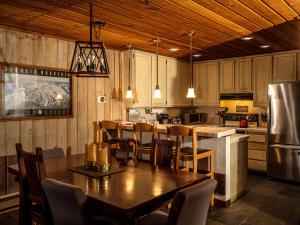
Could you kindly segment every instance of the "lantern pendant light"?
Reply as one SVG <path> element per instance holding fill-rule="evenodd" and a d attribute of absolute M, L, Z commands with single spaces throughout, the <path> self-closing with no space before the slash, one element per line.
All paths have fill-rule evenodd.
<path fill-rule="evenodd" d="M 153 41 L 156 43 L 156 54 L 157 70 L 157 75 L 156 79 L 157 77 L 156 89 L 155 87 L 153 98 L 156 99 L 161 99 L 161 94 L 158 82 L 158 76 L 159 72 L 158 67 L 159 66 L 158 63 L 159 65 L 158 58 L 159 58 L 158 51 L 158 47 L 160 40 L 158 37 L 156 40 Z"/>
<path fill-rule="evenodd" d="M 72 60 L 69 73 L 76 76 L 81 77 L 109 77 L 109 69 L 106 55 L 104 45 L 101 41 L 93 41 L 93 28 L 94 28 L 96 39 L 99 39 L 100 35 L 101 28 L 106 24 L 100 21 L 94 21 L 93 14 L 93 9 L 91 4 L 90 6 L 90 23 L 89 25 L 90 37 L 89 41 L 76 41 Z"/>
<path fill-rule="evenodd" d="M 192 38 L 194 34 L 193 30 L 192 32 L 189 32 L 188 35 L 190 38 L 190 66 L 189 70 L 190 76 L 190 82 L 188 90 L 186 97 L 187 98 L 193 98 L 197 97 L 195 95 L 195 91 L 193 85 L 193 67 L 192 50 L 193 52 L 192 47 Z"/>
<path fill-rule="evenodd" d="M 127 47 L 129 48 L 128 50 L 130 53 L 129 61 L 127 62 L 129 62 L 128 65 L 128 89 L 127 89 L 125 98 L 128 99 L 133 99 L 133 93 L 131 87 L 131 78 L 130 80 L 131 74 L 131 56 L 132 52 L 131 51 L 131 46 L 132 48 L 131 44 Z"/>

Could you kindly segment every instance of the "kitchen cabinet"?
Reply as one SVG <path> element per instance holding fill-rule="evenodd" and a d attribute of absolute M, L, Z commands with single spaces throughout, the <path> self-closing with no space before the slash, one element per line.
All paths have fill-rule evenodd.
<path fill-rule="evenodd" d="M 196 97 L 194 100 L 194 105 L 198 106 L 202 105 L 217 106 L 219 105 L 219 75 L 218 70 L 219 72 L 218 62 L 216 61 L 212 61 L 210 62 L 202 63 L 198 63 L 194 64 L 194 84 Z"/>
<path fill-rule="evenodd" d="M 193 67 L 194 77 L 194 85 L 196 98 L 193 100 L 193 104 L 196 106 L 206 105 L 207 89 L 207 68 L 206 63 L 194 63 Z"/>
<path fill-rule="evenodd" d="M 126 96 L 126 91 L 128 87 L 129 67 L 129 58 L 131 61 L 131 87 L 133 91 L 134 99 L 125 99 L 125 107 L 147 107 L 151 106 L 152 92 L 152 82 L 148 82 L 152 80 L 152 54 L 145 53 L 136 51 L 128 51 L 124 53 L 125 73 L 125 82 L 124 93 Z"/>
<path fill-rule="evenodd" d="M 234 60 L 222 60 L 220 63 L 220 92 L 223 93 L 233 93 L 234 91 Z"/>
<path fill-rule="evenodd" d="M 257 56 L 259 57 L 254 57 L 253 62 L 253 88 L 254 94 L 253 105 L 255 106 L 259 106 L 266 107 L 268 102 L 268 86 L 271 82 L 272 70 L 272 57 L 270 56 Z"/>
<path fill-rule="evenodd" d="M 256 133 L 249 133 L 248 146 L 248 169 L 251 170 L 262 172 L 266 172 L 266 134 Z"/>
<path fill-rule="evenodd" d="M 180 73 L 178 74 L 180 82 L 180 87 L 179 91 L 180 93 L 179 104 L 182 106 L 191 106 L 192 104 L 192 100 L 188 98 L 186 98 L 188 88 L 190 83 L 189 68 L 189 63 L 181 61 L 178 61 L 179 65 L 179 69 Z"/>
<path fill-rule="evenodd" d="M 162 107 L 166 106 L 167 94 L 167 58 L 165 57 L 159 56 L 158 59 L 158 82 L 160 89 L 161 95 L 161 99 L 154 99 L 153 96 L 155 87 L 156 89 L 157 79 L 157 62 L 156 55 L 153 55 L 152 58 L 152 89 L 151 87 L 152 92 L 151 97 L 152 95 L 152 106 L 157 107 Z"/>
<path fill-rule="evenodd" d="M 191 104 L 191 100 L 186 98 L 187 91 L 189 83 L 189 72 L 188 74 L 189 68 L 189 64 L 175 59 L 168 58 L 167 61 L 167 106 L 186 106 Z"/>
<path fill-rule="evenodd" d="M 235 83 L 234 88 L 235 86 L 234 91 L 238 93 L 243 92 L 251 92 L 252 90 L 251 78 L 252 76 L 252 59 L 250 58 L 242 58 L 244 59 L 239 59 L 235 60 L 235 72 L 234 79 Z"/>
<path fill-rule="evenodd" d="M 296 60 L 297 56 L 295 52 L 291 53 L 277 54 L 273 56 L 273 71 L 272 82 L 275 83 L 286 81 L 294 81 L 297 79 L 296 66 Z"/>

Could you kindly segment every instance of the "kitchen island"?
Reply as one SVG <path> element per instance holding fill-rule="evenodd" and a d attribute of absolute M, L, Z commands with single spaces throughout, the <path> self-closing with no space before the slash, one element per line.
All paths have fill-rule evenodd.
<path fill-rule="evenodd" d="M 247 178 L 248 162 L 247 164 L 248 145 L 247 140 L 249 136 L 244 134 L 236 134 L 236 129 L 227 127 L 205 126 L 190 125 L 196 133 L 197 137 L 197 148 L 206 149 L 213 149 L 215 152 L 215 178 L 218 182 L 215 196 L 216 202 L 222 205 L 227 206 L 245 191 L 247 183 Z M 166 134 L 167 126 L 173 126 L 170 124 L 158 124 L 157 127 L 161 139 L 167 139 Z M 204 159 L 198 161 L 198 170 L 207 170 L 209 167 L 209 160 Z M 127 131 L 132 129 L 133 123 L 124 122 L 121 126 Z M 192 137 L 187 137 L 185 140 L 184 146 L 193 146 Z M 143 142 L 147 143 L 152 140 L 150 135 L 148 136 L 143 136 Z M 130 132 L 124 133 L 123 137 L 130 137 Z M 142 158 L 147 159 L 147 155 Z M 192 163 L 190 163 L 190 167 L 192 168 Z"/>

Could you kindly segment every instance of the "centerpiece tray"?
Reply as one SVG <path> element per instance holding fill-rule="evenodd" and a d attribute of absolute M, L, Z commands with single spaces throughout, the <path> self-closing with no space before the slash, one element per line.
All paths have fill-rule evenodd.
<path fill-rule="evenodd" d="M 114 174 L 126 171 L 126 168 L 112 168 L 105 172 L 95 170 L 87 168 L 88 167 L 82 166 L 77 166 L 79 167 L 74 167 L 70 168 L 71 171 L 85 175 L 90 177 L 97 178 L 98 178 Z"/>

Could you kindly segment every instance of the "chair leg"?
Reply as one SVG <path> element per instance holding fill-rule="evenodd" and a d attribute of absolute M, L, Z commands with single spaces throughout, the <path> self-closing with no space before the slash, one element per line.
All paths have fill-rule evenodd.
<path fill-rule="evenodd" d="M 198 171 L 197 172 L 198 168 L 198 159 L 195 157 L 194 156 L 193 163 L 193 173 L 197 173 Z"/>

